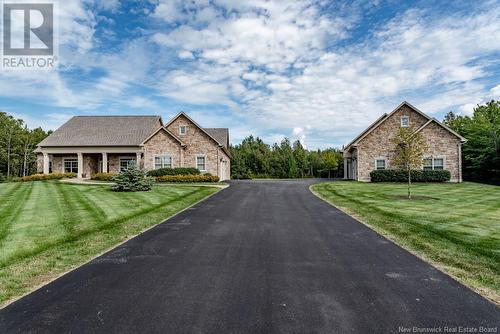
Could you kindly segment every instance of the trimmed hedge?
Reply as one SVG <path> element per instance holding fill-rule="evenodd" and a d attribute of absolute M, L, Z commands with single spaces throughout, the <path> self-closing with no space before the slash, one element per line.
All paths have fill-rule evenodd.
<path fill-rule="evenodd" d="M 180 183 L 203 182 L 217 182 L 219 181 L 219 177 L 215 176 L 212 175 L 207 173 L 208 174 L 194 175 L 166 175 L 155 178 L 157 182 L 174 183 Z"/>
<path fill-rule="evenodd" d="M 78 175 L 75 173 L 53 173 L 49 174 L 35 174 L 28 176 L 20 177 L 15 179 L 16 182 L 27 182 L 34 181 L 53 180 L 57 180 L 65 178 L 74 178 Z"/>
<path fill-rule="evenodd" d="M 411 170 L 411 182 L 445 182 L 450 180 L 451 174 L 449 170 Z M 387 169 L 385 170 L 375 170 L 370 173 L 371 181 L 374 182 L 408 182 L 408 176 L 407 171 L 400 169 Z"/>
<path fill-rule="evenodd" d="M 113 177 L 117 176 L 119 174 L 115 173 L 97 173 L 92 176 L 91 175 L 91 180 L 102 181 L 112 181 Z"/>
<path fill-rule="evenodd" d="M 186 167 L 188 168 L 164 168 L 152 170 L 148 171 L 148 176 L 157 177 L 169 175 L 200 175 L 200 171 L 196 168 L 190 167 Z"/>

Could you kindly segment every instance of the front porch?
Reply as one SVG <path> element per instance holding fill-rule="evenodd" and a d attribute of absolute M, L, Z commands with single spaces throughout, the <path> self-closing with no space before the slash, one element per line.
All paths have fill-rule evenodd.
<path fill-rule="evenodd" d="M 118 173 L 133 164 L 137 165 L 143 168 L 143 152 L 135 150 L 120 150 L 120 152 L 113 152 L 103 151 L 99 152 L 88 150 L 85 152 L 59 152 L 56 150 L 41 152 L 39 160 L 39 171 L 44 174 L 57 173 L 76 173 L 78 178 L 88 178 L 97 173 Z"/>

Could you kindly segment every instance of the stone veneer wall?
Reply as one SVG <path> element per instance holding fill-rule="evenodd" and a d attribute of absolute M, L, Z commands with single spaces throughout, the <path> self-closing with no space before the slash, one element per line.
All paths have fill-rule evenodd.
<path fill-rule="evenodd" d="M 410 122 L 410 126 L 417 128 L 425 124 L 428 120 L 424 117 L 407 106 L 405 104 L 358 143 L 358 181 L 370 181 L 370 172 L 375 169 L 375 160 L 380 157 L 386 157 L 386 168 L 393 168 L 394 146 L 391 140 L 394 138 L 400 126 L 400 120 L 401 116 L 409 116 Z M 458 181 L 458 168 L 459 163 L 457 145 L 461 144 L 458 138 L 447 131 L 440 126 L 434 123 L 427 126 L 422 132 L 427 141 L 429 149 L 426 155 L 442 156 L 446 156 L 445 169 L 449 169 L 452 174 L 451 181 Z"/>
<path fill-rule="evenodd" d="M 460 161 L 459 152 L 460 141 L 457 137 L 439 125 L 433 122 L 427 126 L 421 131 L 428 145 L 428 149 L 425 155 L 429 157 L 434 157 L 445 156 L 444 169 L 449 170 L 451 174 L 451 178 L 450 181 L 455 182 L 462 182 L 460 172 Z"/>
<path fill-rule="evenodd" d="M 198 155 L 202 155 L 206 157 L 206 172 L 210 173 L 213 175 L 219 175 L 218 170 L 218 163 L 221 158 L 229 160 L 227 156 L 222 151 L 214 140 L 202 131 L 188 119 L 182 115 L 181 115 L 168 126 L 168 130 L 181 139 L 187 146 L 184 152 L 184 167 L 196 167 L 196 158 Z M 187 131 L 185 135 L 179 135 L 179 125 L 183 125 L 187 126 Z M 229 179 L 230 172 L 227 176 Z"/>
<path fill-rule="evenodd" d="M 154 169 L 154 157 L 157 155 L 168 155 L 172 157 L 172 167 L 174 168 L 181 167 L 181 156 L 180 151 L 183 149 L 178 141 L 173 138 L 165 131 L 159 131 L 144 144 L 144 157 L 143 155 L 144 167 L 145 169 L 150 170 Z"/>

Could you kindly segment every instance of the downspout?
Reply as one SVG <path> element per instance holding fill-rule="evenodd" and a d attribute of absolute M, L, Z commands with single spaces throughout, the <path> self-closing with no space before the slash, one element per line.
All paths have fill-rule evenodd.
<path fill-rule="evenodd" d="M 462 144 L 461 142 L 457 145 L 458 155 L 458 182 L 460 183 L 463 181 L 462 176 L 462 163 L 461 148 Z"/>
<path fill-rule="evenodd" d="M 218 176 L 220 180 L 220 176 L 219 173 L 220 175 L 219 160 L 219 149 L 221 148 L 218 148 L 217 151 L 217 178 Z"/>

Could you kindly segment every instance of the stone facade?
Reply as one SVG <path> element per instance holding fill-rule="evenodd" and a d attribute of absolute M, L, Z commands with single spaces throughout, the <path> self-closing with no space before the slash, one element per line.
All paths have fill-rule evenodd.
<path fill-rule="evenodd" d="M 160 130 L 147 141 L 144 145 L 144 169 L 151 170 L 155 168 L 155 156 L 170 156 L 172 160 L 172 167 L 174 168 L 182 166 L 181 157 L 183 149 L 178 140 L 174 138 L 169 134 L 166 131 Z"/>
<path fill-rule="evenodd" d="M 230 179 L 230 159 L 224 151 L 220 148 L 218 143 L 203 131 L 199 127 L 182 114 L 167 125 L 167 128 L 170 132 L 178 137 L 186 146 L 183 155 L 183 167 L 196 167 L 196 161 L 198 156 L 205 156 L 206 169 L 205 172 L 209 173 L 213 175 L 217 175 L 222 179 Z M 185 125 L 186 129 L 186 134 L 180 134 L 180 127 Z"/>
<path fill-rule="evenodd" d="M 403 104 L 379 124 L 374 126 L 367 134 L 356 142 L 355 145 L 349 146 L 344 152 L 345 159 L 350 159 L 346 178 L 352 178 L 361 181 L 370 181 L 370 172 L 376 169 L 376 159 L 385 159 L 386 169 L 396 168 L 393 163 L 394 155 L 394 144 L 392 140 L 396 134 L 401 125 L 401 118 L 405 116 L 409 118 L 409 125 L 416 130 L 426 124 L 428 124 L 420 130 L 427 143 L 428 149 L 424 157 L 444 158 L 444 169 L 451 171 L 451 182 L 461 182 L 461 164 L 460 155 L 461 139 L 451 132 L 435 122 L 436 121 L 429 122 L 430 118 L 426 117 L 419 112 L 415 111 L 412 107 L 406 104 Z M 347 160 L 344 166 L 348 166 Z"/>
<path fill-rule="evenodd" d="M 57 147 L 39 148 L 37 158 L 37 168 L 39 172 L 44 172 L 44 157 L 42 152 L 46 152 L 52 172 L 64 172 L 64 158 L 82 159 L 78 163 L 79 177 L 88 178 L 94 174 L 102 171 L 102 165 L 105 155 L 108 161 L 107 168 L 108 172 L 116 173 L 120 172 L 120 159 L 140 160 L 139 166 L 147 170 L 155 169 L 155 156 L 170 156 L 172 160 L 172 167 L 197 167 L 197 157 L 201 156 L 205 157 L 205 168 L 202 172 L 218 176 L 222 180 L 230 179 L 230 158 L 225 151 L 227 143 L 220 143 L 191 120 L 182 112 L 168 124 L 168 132 L 159 120 L 148 138 L 144 138 L 142 143 L 138 142 L 135 146 L 111 145 L 106 147 L 100 146 L 62 146 Z M 179 130 L 180 125 L 186 126 L 186 132 L 181 134 Z M 227 141 L 227 128 L 224 134 Z M 225 130 L 223 129 L 211 129 L 215 130 Z M 51 172 L 49 168 L 46 172 Z"/>

